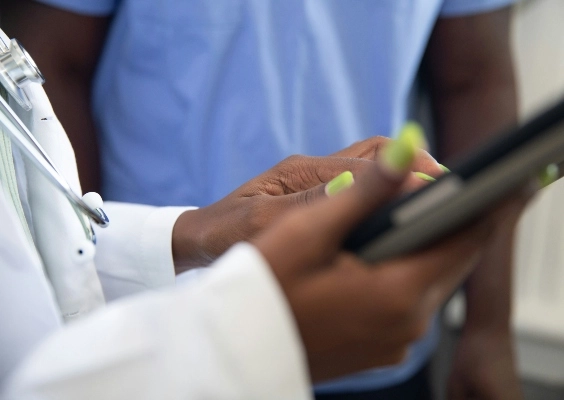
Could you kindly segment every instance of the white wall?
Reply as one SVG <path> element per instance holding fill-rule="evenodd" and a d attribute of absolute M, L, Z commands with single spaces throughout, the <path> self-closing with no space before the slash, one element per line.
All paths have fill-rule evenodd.
<path fill-rule="evenodd" d="M 520 86 L 521 110 L 523 117 L 549 101 L 564 96 L 564 0 L 527 0 L 518 4 L 515 16 L 514 24 L 513 41 L 518 78 Z"/>
<path fill-rule="evenodd" d="M 540 193 L 523 216 L 516 238 L 516 265 L 514 323 L 518 338 L 518 360 L 521 373 L 526 378 L 546 383 L 564 385 L 564 178 Z M 564 97 L 564 0 L 529 0 L 519 4 L 515 17 L 513 37 L 520 96 L 520 110 L 522 119 L 548 103 Z"/>

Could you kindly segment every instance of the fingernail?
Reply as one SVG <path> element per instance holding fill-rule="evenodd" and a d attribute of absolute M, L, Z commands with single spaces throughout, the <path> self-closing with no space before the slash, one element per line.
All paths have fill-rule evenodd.
<path fill-rule="evenodd" d="M 397 139 L 392 141 L 382 150 L 380 158 L 381 163 L 389 170 L 393 173 L 402 173 L 406 171 L 414 160 L 416 152 L 425 143 L 422 129 L 417 123 L 409 122 L 404 125 Z"/>
<path fill-rule="evenodd" d="M 354 184 L 354 178 L 352 172 L 346 171 L 334 178 L 326 184 L 325 188 L 325 192 L 328 197 L 332 197 L 348 188 Z"/>
<path fill-rule="evenodd" d="M 543 188 L 551 184 L 557 180 L 558 180 L 559 176 L 559 169 L 557 165 L 555 164 L 550 164 L 538 175 L 538 179 L 540 183 Z"/>
<path fill-rule="evenodd" d="M 450 169 L 445 166 L 441 164 L 439 164 L 439 167 L 444 171 L 442 172 L 449 173 L 451 172 Z"/>
<path fill-rule="evenodd" d="M 432 182 L 436 181 L 436 178 L 433 177 L 424 173 L 420 172 L 415 172 L 415 175 L 421 179 L 427 181 Z"/>

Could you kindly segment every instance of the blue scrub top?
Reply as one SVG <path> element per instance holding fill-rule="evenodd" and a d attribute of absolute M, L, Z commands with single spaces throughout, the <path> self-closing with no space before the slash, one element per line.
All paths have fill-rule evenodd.
<path fill-rule="evenodd" d="M 162 205 L 205 205 L 218 200 L 248 180 L 292 154 L 327 155 L 371 135 L 393 135 L 406 119 L 408 96 L 431 31 L 438 17 L 460 15 L 486 11 L 509 4 L 515 0 L 106 0 L 40 0 L 45 3 L 90 15 L 114 15 L 114 20 L 98 71 L 94 89 L 94 113 L 101 132 L 101 148 L 104 184 L 103 194 L 106 199 Z M 438 336 L 430 334 L 412 348 L 409 359 L 400 366 L 361 374 L 320 387 L 318 391 L 375 389 L 405 381 L 427 361 Z"/>

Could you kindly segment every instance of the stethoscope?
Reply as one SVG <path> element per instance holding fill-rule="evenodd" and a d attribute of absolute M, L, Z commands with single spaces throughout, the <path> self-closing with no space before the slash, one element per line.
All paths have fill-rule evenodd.
<path fill-rule="evenodd" d="M 12 141 L 22 152 L 41 172 L 47 178 L 65 195 L 76 211 L 84 214 L 101 227 L 107 227 L 110 221 L 102 208 L 102 198 L 96 193 L 88 193 L 82 197 L 78 196 L 71 188 L 68 183 L 57 169 L 41 146 L 4 98 L 0 95 L 0 123 L 4 128 L 6 133 Z M 31 110 L 32 105 L 28 97 L 22 89 L 31 82 L 43 84 L 45 80 L 35 63 L 27 52 L 15 38 L 8 41 L 0 36 L 0 83 L 13 98 L 27 111 Z M 90 229 L 88 235 L 95 242 L 94 232 Z"/>

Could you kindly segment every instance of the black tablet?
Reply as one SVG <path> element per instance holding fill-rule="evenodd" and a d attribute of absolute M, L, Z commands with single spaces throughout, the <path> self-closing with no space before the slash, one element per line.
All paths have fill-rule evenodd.
<path fill-rule="evenodd" d="M 564 99 L 551 108 L 522 125 L 506 132 L 454 166 L 451 171 L 425 187 L 393 202 L 369 217 L 354 230 L 345 241 L 344 248 L 355 253 L 369 262 L 375 262 L 405 254 L 423 248 L 475 219 L 484 211 L 539 172 L 550 163 L 559 163 L 564 161 Z"/>

